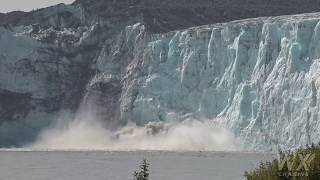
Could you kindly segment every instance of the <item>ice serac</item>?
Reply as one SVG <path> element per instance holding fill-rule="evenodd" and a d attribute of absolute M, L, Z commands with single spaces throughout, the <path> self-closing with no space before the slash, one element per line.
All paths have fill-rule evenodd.
<path fill-rule="evenodd" d="M 190 0 L 172 1 L 126 1 L 98 0 L 94 2 L 87 0 L 79 0 L 71 5 L 59 5 L 27 13 L 16 12 L 0 16 L 0 147 L 19 147 L 34 140 L 42 129 L 59 119 L 72 119 L 79 107 L 87 109 L 108 127 L 118 127 L 134 121 L 140 126 L 152 121 L 178 121 L 190 116 L 200 120 L 219 119 L 240 137 L 248 149 L 275 150 L 280 146 L 284 148 L 292 148 L 318 141 L 320 133 L 319 117 L 320 59 L 320 13 L 240 20 L 226 23 L 219 23 L 242 18 L 299 13 L 317 10 L 319 4 L 314 1 L 271 1 L 267 4 L 247 1 L 241 6 L 240 1 L 217 1 L 201 0 L 195 7 Z M 58 118 L 66 114 L 69 118 Z"/>

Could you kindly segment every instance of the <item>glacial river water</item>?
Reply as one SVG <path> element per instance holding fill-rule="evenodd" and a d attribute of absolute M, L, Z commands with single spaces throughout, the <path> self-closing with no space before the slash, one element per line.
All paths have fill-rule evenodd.
<path fill-rule="evenodd" d="M 2 150 L 0 153 L 0 180 L 133 180 L 133 171 L 137 170 L 139 164 L 143 158 L 147 159 L 151 165 L 150 168 L 151 180 L 235 180 L 244 179 L 243 175 L 245 170 L 249 170 L 257 166 L 260 161 L 270 160 L 276 156 L 271 154 L 249 153 L 227 152 L 158 152 L 139 151 L 133 152 L 116 152 L 94 151 L 32 151 L 22 150 L 16 151 Z"/>

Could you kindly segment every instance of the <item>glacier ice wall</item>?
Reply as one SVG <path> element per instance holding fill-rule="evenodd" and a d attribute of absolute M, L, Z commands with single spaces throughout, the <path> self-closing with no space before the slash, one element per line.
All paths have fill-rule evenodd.
<path fill-rule="evenodd" d="M 266 150 L 275 150 L 279 147 L 286 148 L 293 148 L 319 141 L 319 94 L 320 82 L 319 78 L 320 68 L 320 45 L 320 29 L 319 14 L 307 14 L 309 15 L 288 16 L 273 18 L 261 18 L 200 27 L 152 36 L 144 49 L 139 49 L 139 57 L 134 68 L 128 69 L 135 72 L 128 74 L 134 78 L 125 81 L 121 98 L 121 117 L 143 124 L 149 121 L 171 121 L 173 112 L 181 115 L 190 114 L 199 119 L 212 119 L 218 117 L 224 117 L 226 124 L 243 140 L 247 148 Z"/>
<path fill-rule="evenodd" d="M 100 118 L 105 121 L 115 121 L 119 116 L 119 100 L 121 92 L 121 70 L 125 69 L 132 53 L 126 44 L 125 35 L 126 26 L 142 22 L 142 18 L 134 12 L 125 16 L 114 16 L 115 11 L 119 10 L 119 7 L 109 6 L 115 10 L 110 11 L 113 17 L 102 17 L 93 12 L 86 10 L 81 4 L 71 5 L 60 4 L 55 6 L 26 13 L 11 13 L 5 15 L 4 20 L 0 22 L 0 147 L 20 147 L 35 140 L 42 130 L 60 119 L 72 119 L 82 104 L 91 104 Z M 111 84 L 107 79 L 107 69 L 109 69 L 113 78 Z M 108 57 L 108 62 L 99 60 Z M 104 64 L 109 67 L 103 69 Z M 108 125 L 119 124 L 115 122 Z M 71 118 L 62 118 L 66 116 Z"/>
<path fill-rule="evenodd" d="M 106 127 L 117 127 L 133 122 L 143 126 L 151 121 L 182 121 L 189 118 L 198 120 L 219 119 L 243 141 L 246 148 L 261 150 L 275 150 L 279 147 L 292 148 L 319 141 L 319 106 L 318 99 L 320 83 L 319 77 L 320 69 L 320 13 L 265 18 L 249 19 L 227 23 L 203 26 L 163 33 L 148 30 L 144 17 L 136 9 L 108 6 L 111 10 L 100 16 L 79 5 L 58 5 L 58 6 L 33 12 L 30 16 L 21 19 L 16 25 L 0 26 L 0 147 L 19 146 L 34 140 L 42 129 L 66 114 L 72 118 L 80 107 L 89 108 L 98 120 Z"/>
<path fill-rule="evenodd" d="M 81 26 L 82 21 L 80 17 L 81 9 L 64 5 L 59 5 L 49 9 L 45 9 L 33 12 L 34 17 L 26 20 L 23 23 L 15 25 L 0 25 L 0 147 L 12 147 L 20 146 L 25 142 L 33 140 L 43 128 L 47 126 L 59 116 L 59 111 L 74 111 L 82 100 L 86 84 L 93 74 L 91 66 L 95 53 L 91 51 L 89 47 L 93 48 L 97 44 L 94 26 L 86 26 L 84 21 Z M 80 27 L 74 28 L 75 24 Z"/>

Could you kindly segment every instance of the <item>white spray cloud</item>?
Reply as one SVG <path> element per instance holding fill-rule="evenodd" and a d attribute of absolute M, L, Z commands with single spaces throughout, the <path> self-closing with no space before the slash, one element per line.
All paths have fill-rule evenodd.
<path fill-rule="evenodd" d="M 88 115 L 86 116 L 80 116 L 66 126 L 53 127 L 44 131 L 39 137 L 37 141 L 28 148 L 37 149 L 51 149 L 55 150 L 59 149 L 66 150 L 101 150 L 122 151 L 145 150 L 181 151 L 234 151 L 241 150 L 232 133 L 215 121 L 211 120 L 200 121 L 192 119 L 188 119 L 182 122 L 167 123 L 159 122 L 151 122 L 143 127 L 138 127 L 135 125 L 129 125 L 116 131 L 106 130 L 101 123 Z"/>

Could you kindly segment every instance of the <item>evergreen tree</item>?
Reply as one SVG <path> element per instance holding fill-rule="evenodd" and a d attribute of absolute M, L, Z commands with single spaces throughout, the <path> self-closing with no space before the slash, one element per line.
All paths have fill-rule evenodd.
<path fill-rule="evenodd" d="M 134 174 L 134 180 L 149 180 L 149 165 L 146 159 L 145 159 L 141 162 L 143 163 L 139 166 L 140 170 L 141 171 L 135 171 Z"/>

